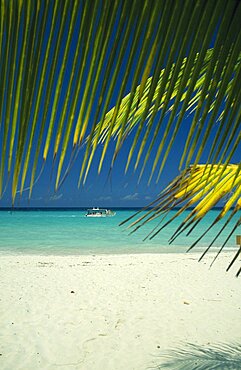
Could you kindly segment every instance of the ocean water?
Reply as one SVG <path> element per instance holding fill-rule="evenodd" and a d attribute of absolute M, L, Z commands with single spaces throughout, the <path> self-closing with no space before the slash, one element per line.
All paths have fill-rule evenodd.
<path fill-rule="evenodd" d="M 187 238 L 184 233 L 179 237 L 169 246 L 168 240 L 180 223 L 187 216 L 188 210 L 181 216 L 158 234 L 153 240 L 142 241 L 158 223 L 160 219 L 147 224 L 136 232 L 130 235 L 126 227 L 128 225 L 119 226 L 120 222 L 135 214 L 136 210 L 125 210 L 117 209 L 115 217 L 101 218 L 91 218 L 85 217 L 85 210 L 73 209 L 64 210 L 21 210 L 14 211 L 0 210 L 0 253 L 5 253 L 14 254 L 18 253 L 35 254 L 59 254 L 63 255 L 70 254 L 133 253 L 175 253 L 184 252 L 212 222 L 218 214 L 219 210 L 212 210 Z M 213 228 L 199 243 L 193 250 L 193 252 L 203 250 L 207 247 L 226 220 L 226 218 L 221 223 Z M 240 215 L 236 215 L 233 220 L 213 245 L 212 250 L 217 251 L 225 240 Z M 229 240 L 225 249 L 228 250 L 234 250 L 237 248 L 235 244 L 235 234 L 241 234 L 240 227 Z M 169 213 L 165 221 L 177 211 L 174 210 Z"/>

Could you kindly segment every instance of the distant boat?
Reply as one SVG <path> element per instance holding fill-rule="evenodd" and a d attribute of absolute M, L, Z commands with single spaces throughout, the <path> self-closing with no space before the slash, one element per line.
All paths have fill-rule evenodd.
<path fill-rule="evenodd" d="M 91 209 L 87 209 L 87 213 L 84 215 L 87 217 L 110 217 L 115 215 L 116 213 L 110 210 L 106 209 L 97 208 L 93 208 Z"/>

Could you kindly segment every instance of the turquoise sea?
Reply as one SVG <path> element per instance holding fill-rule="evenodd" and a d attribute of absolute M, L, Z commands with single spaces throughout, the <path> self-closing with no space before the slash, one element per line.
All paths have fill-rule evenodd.
<path fill-rule="evenodd" d="M 173 222 L 153 239 L 142 242 L 145 237 L 158 222 L 158 220 L 148 224 L 135 233 L 130 235 L 125 225 L 120 227 L 119 223 L 138 211 L 133 209 L 116 209 L 116 214 L 114 217 L 102 218 L 89 218 L 85 217 L 85 210 L 81 209 L 57 209 L 53 210 L 49 209 L 41 210 L 35 209 L 31 209 L 14 211 L 6 210 L 0 210 L 0 253 L 5 253 L 14 254 L 19 253 L 36 254 L 79 254 L 118 253 L 139 253 L 143 252 L 158 253 L 184 252 L 197 238 L 205 228 L 207 228 L 217 215 L 220 210 L 212 210 L 191 234 L 187 238 L 184 234 L 177 238 L 172 245 L 168 245 L 168 240 L 182 220 L 188 215 L 187 210 L 183 215 Z M 220 228 L 224 221 L 212 229 L 193 251 L 199 251 L 209 244 Z M 217 240 L 213 247 L 214 251 L 221 246 L 240 215 L 236 215 L 234 219 Z M 227 244 L 226 250 L 236 249 L 235 242 L 235 235 L 241 233 L 240 227 L 231 238 Z M 167 217 L 171 217 L 176 210 L 170 212 Z"/>

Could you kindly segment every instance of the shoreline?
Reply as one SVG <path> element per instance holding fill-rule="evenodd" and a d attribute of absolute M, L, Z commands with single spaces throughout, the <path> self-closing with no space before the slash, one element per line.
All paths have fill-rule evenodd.
<path fill-rule="evenodd" d="M 190 343 L 202 346 L 221 343 L 241 343 L 241 291 L 240 278 L 236 278 L 235 274 L 240 264 L 240 258 L 227 274 L 225 270 L 234 253 L 225 252 L 220 255 L 210 270 L 209 266 L 214 254 L 208 253 L 202 261 L 198 263 L 199 253 L 179 253 L 157 254 L 153 253 L 101 255 L 0 255 L 0 287 L 1 291 L 0 314 L 1 328 L 0 361 L 1 369 L 53 369 L 60 368 L 65 370 L 72 369 L 95 370 L 102 368 L 109 370 L 142 370 L 160 365 L 163 353 L 181 344 Z"/>
<path fill-rule="evenodd" d="M 29 256 L 58 257 L 70 257 L 93 256 L 113 256 L 146 255 L 180 255 L 191 256 L 196 255 L 197 261 L 208 246 L 203 247 L 199 246 L 192 249 L 188 251 L 189 246 L 184 248 L 179 246 L 180 250 L 176 248 L 173 252 L 169 246 L 157 248 L 156 247 L 151 250 L 145 249 L 140 250 L 136 249 L 131 249 L 131 246 L 120 250 L 112 249 L 106 250 L 108 249 L 101 250 L 95 249 L 91 250 L 85 249 L 68 248 L 64 249 L 64 248 L 54 250 L 54 248 L 50 248 L 49 252 L 46 248 L 42 250 L 35 249 L 25 250 L 21 248 L 17 249 L 10 250 L 10 248 L 2 249 L 0 247 L 0 258 L 6 256 Z M 228 247 L 221 252 L 221 256 L 222 255 L 230 256 L 231 260 L 239 248 L 235 245 L 232 247 Z M 214 257 L 220 249 L 220 247 L 214 247 L 209 251 L 207 252 L 206 256 Z"/>

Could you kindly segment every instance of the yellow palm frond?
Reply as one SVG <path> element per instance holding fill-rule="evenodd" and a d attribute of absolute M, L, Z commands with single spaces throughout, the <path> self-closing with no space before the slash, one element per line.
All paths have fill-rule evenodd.
<path fill-rule="evenodd" d="M 170 244 L 181 234 L 186 230 L 188 236 L 197 225 L 212 208 L 223 200 L 224 204 L 219 214 L 212 223 L 192 245 L 189 249 L 190 251 L 206 234 L 216 224 L 230 211 L 226 221 L 222 225 L 221 229 L 208 247 L 201 256 L 200 260 L 210 248 L 220 234 L 241 208 L 241 166 L 233 164 L 223 165 L 204 164 L 193 167 L 191 166 L 186 170 L 165 189 L 163 191 L 158 199 L 151 204 L 151 208 L 135 221 L 129 224 L 128 228 L 132 228 L 132 232 L 136 231 L 145 224 L 166 214 L 171 210 L 177 207 L 179 208 L 171 218 L 166 222 L 155 227 L 148 237 L 152 239 L 181 214 L 185 211 L 189 210 L 189 214 L 179 226 L 169 240 Z M 218 255 L 222 250 L 232 235 L 241 223 L 240 216 L 219 251 Z M 121 223 L 129 222 L 131 218 Z M 234 257 L 238 259 L 238 252 Z M 237 274 L 241 274 L 241 268 Z"/>

